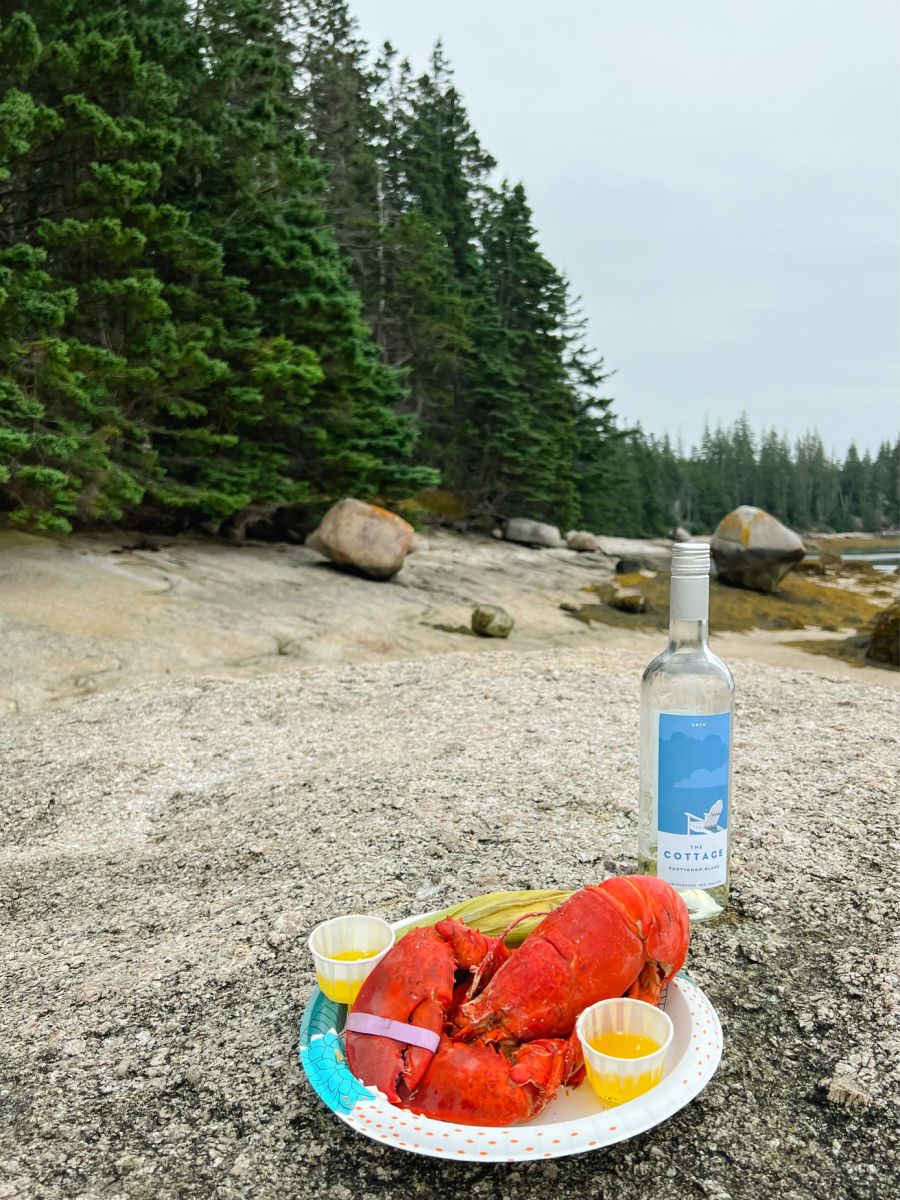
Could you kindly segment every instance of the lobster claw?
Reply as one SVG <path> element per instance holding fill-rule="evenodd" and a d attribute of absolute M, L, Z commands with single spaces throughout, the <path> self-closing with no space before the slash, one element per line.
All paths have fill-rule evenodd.
<path fill-rule="evenodd" d="M 455 964 L 451 947 L 433 928 L 413 930 L 401 939 L 364 982 L 354 1005 L 354 1012 L 371 1013 L 402 1024 L 410 1024 L 441 1035 L 445 1017 L 452 1000 Z M 384 1093 L 391 1102 L 400 1103 L 400 1088 L 414 1090 L 430 1064 L 433 1054 L 429 1050 L 406 1044 L 385 1036 L 349 1031 L 346 1036 L 348 1062 L 353 1073 Z"/>

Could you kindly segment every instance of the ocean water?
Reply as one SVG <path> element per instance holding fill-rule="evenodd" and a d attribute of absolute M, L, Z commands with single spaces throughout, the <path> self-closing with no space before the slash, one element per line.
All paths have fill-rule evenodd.
<path fill-rule="evenodd" d="M 848 551 L 841 555 L 842 561 L 868 561 L 879 571 L 887 573 L 893 571 L 900 563 L 900 545 L 886 545 L 885 547 L 872 550 Z"/>

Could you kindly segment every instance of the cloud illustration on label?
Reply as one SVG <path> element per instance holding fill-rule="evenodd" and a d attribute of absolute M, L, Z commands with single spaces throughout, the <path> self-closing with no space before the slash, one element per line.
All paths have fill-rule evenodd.
<path fill-rule="evenodd" d="M 687 777 L 676 782 L 672 785 L 677 789 L 687 789 L 725 787 L 728 779 L 727 762 L 714 771 L 704 768 L 697 768 Z"/>
<path fill-rule="evenodd" d="M 708 734 L 700 738 L 686 735 L 681 732 L 675 732 L 668 738 L 660 738 L 660 765 L 661 783 L 670 786 L 682 786 L 699 771 L 706 771 L 716 776 L 723 768 L 727 773 L 728 751 L 727 746 L 720 737 Z M 717 781 L 708 786 L 719 786 Z M 696 787 L 701 785 L 694 783 L 688 786 Z M 721 781 L 726 782 L 727 776 Z"/>

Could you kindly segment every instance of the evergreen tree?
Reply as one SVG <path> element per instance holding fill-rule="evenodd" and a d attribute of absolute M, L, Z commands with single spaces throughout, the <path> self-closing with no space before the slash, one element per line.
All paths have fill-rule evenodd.
<path fill-rule="evenodd" d="M 406 185 L 429 222 L 441 234 L 451 254 L 457 278 L 464 282 L 479 271 L 479 258 L 476 245 L 479 215 L 488 191 L 487 176 L 496 164 L 482 146 L 455 85 L 442 44 L 439 40 L 432 54 L 429 72 L 418 78 L 404 139 L 403 169 Z"/>
<path fill-rule="evenodd" d="M 151 433 L 170 413 L 202 406 L 198 398 L 220 381 L 224 368 L 208 352 L 207 331 L 174 318 L 160 274 L 161 264 L 193 253 L 181 214 L 157 202 L 161 180 L 172 161 L 177 141 L 171 123 L 177 98 L 163 71 L 143 61 L 129 37 L 99 32 L 77 7 L 64 3 L 43 9 L 41 31 L 25 13 L 13 13 L 3 32 L 6 76 L 17 75 L 19 87 L 6 91 L 1 119 L 7 177 L 0 187 L 4 284 L 7 300 L 0 316 L 8 372 L 3 387 L 6 492 L 19 518 L 45 528 L 65 530 L 71 518 L 117 520 L 137 505 L 163 474 Z"/>
<path fill-rule="evenodd" d="M 289 345 L 314 355 L 320 378 L 302 411 L 278 410 L 270 423 L 272 439 L 284 448 L 287 472 L 312 496 L 324 502 L 350 492 L 364 496 L 403 495 L 436 477 L 433 472 L 408 465 L 415 434 L 412 422 L 395 411 L 405 395 L 401 376 L 381 364 L 323 210 L 321 171 L 311 156 L 301 127 L 302 107 L 293 83 L 294 49 L 285 36 L 286 12 L 278 0 L 204 0 L 198 11 L 206 49 L 207 89 L 198 99 L 198 120 L 214 137 L 216 155 L 184 182 L 183 202 L 192 210 L 196 224 L 223 247 L 226 270 L 248 282 L 263 337 L 280 346 Z"/>
<path fill-rule="evenodd" d="M 383 170 L 378 153 L 384 137 L 382 117 L 373 97 L 378 81 L 377 71 L 367 64 L 367 50 L 345 0 L 302 0 L 300 7 L 300 37 L 298 50 L 303 124 L 313 152 L 325 169 L 327 184 L 327 207 L 339 246 L 350 267 L 354 282 L 363 297 L 364 313 L 370 324 L 374 324 L 368 301 L 378 291 L 378 271 L 381 258 L 380 242 L 385 222 L 383 207 Z"/>
<path fill-rule="evenodd" d="M 505 388 L 475 402 L 471 418 L 477 429 L 476 444 L 469 452 L 480 453 L 480 475 L 485 491 L 483 501 L 491 512 L 527 511 L 569 526 L 579 515 L 575 472 L 577 403 L 567 376 L 566 353 L 567 292 L 565 282 L 539 250 L 523 186 L 504 185 L 486 214 L 481 232 L 485 277 L 499 320 L 498 343 L 509 365 Z"/>

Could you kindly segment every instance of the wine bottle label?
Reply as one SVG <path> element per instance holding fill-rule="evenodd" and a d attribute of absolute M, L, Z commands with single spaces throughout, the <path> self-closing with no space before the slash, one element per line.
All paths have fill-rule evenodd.
<path fill-rule="evenodd" d="M 658 747 L 658 876 L 676 887 L 707 889 L 725 884 L 727 874 L 731 713 L 686 715 L 661 712 L 659 716 Z"/>

